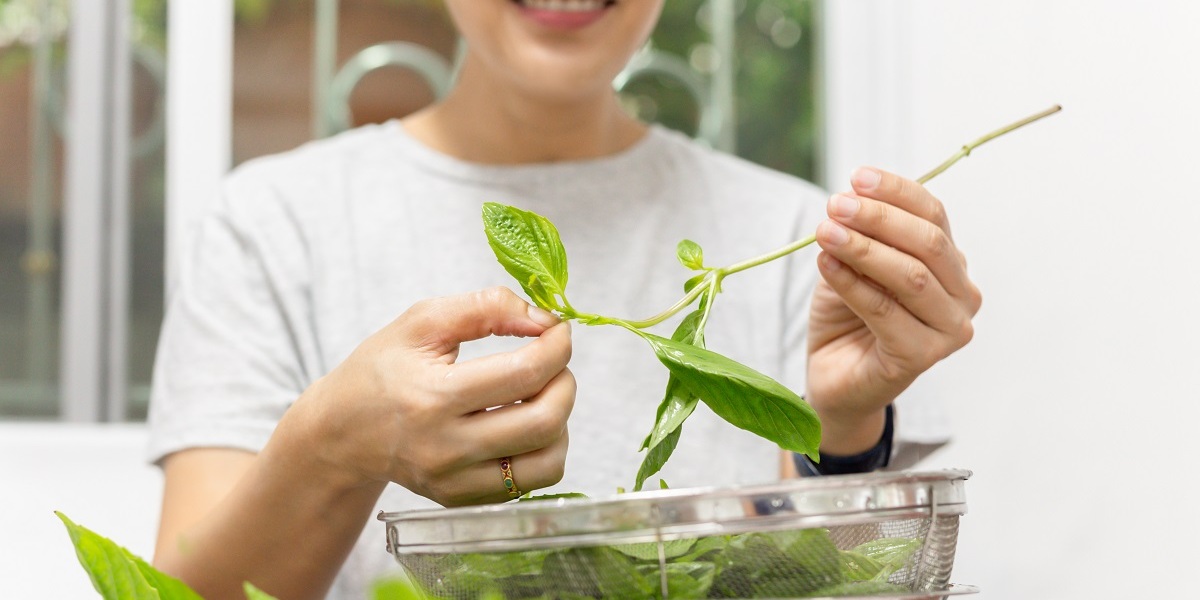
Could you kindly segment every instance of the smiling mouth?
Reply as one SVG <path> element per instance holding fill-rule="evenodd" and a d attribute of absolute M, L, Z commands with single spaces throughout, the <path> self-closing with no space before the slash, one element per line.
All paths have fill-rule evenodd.
<path fill-rule="evenodd" d="M 529 9 L 548 11 L 575 12 L 589 12 L 601 10 L 616 4 L 616 0 L 512 0 L 513 3 Z"/>

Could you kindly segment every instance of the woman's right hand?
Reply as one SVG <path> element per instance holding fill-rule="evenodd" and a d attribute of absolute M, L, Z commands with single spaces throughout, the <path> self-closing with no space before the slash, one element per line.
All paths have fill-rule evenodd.
<path fill-rule="evenodd" d="M 551 314 L 529 304 L 504 287 L 419 302 L 363 343 L 342 363 L 308 389 L 286 413 L 274 437 L 316 460 L 321 470 L 343 485 L 360 486 L 394 481 L 447 507 L 509 500 L 498 458 L 512 456 L 512 475 L 519 490 L 526 491 L 553 485 L 562 478 L 568 440 L 567 420 L 573 406 L 576 386 L 567 364 L 571 354 L 570 327 Z M 460 343 L 493 335 L 538 337 L 517 350 L 456 363 Z"/>

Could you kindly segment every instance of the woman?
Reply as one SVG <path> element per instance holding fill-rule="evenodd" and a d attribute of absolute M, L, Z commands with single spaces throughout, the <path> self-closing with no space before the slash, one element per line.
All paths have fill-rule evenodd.
<path fill-rule="evenodd" d="M 459 81 L 444 101 L 402 121 L 363 129 L 244 166 L 231 176 L 220 209 L 205 223 L 164 325 L 152 407 L 153 451 L 167 478 L 155 563 L 211 598 L 238 597 L 246 579 L 281 598 L 364 597 L 364 586 L 389 566 L 378 526 L 367 523 L 376 510 L 505 501 L 508 473 L 523 492 L 563 482 L 564 488 L 601 494 L 631 481 L 639 460 L 636 449 L 652 421 L 666 374 L 638 339 L 614 328 L 571 327 L 510 293 L 480 230 L 480 206 L 491 199 L 535 210 L 557 223 L 570 256 L 572 304 L 583 309 L 627 318 L 649 315 L 673 303 L 686 276 L 674 263 L 674 244 L 685 237 L 701 242 L 711 264 L 732 264 L 817 230 L 821 253 L 816 260 L 806 253 L 729 278 L 706 333 L 710 346 L 804 391 L 824 421 L 823 456 L 867 454 L 886 442 L 887 407 L 920 373 L 967 342 L 980 300 L 952 241 L 941 204 L 918 184 L 871 168 L 855 171 L 851 191 L 827 200 L 805 183 L 699 147 L 675 133 L 640 123 L 621 112 L 610 82 L 651 32 L 663 0 L 446 0 L 468 48 Z M 761 481 L 778 476 L 778 448 L 699 412 L 689 423 L 665 476 L 676 486 Z M 576 446 L 567 454 L 568 416 Z"/>

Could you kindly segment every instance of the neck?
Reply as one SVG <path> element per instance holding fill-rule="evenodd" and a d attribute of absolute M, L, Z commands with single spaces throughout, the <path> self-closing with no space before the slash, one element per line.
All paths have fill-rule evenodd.
<path fill-rule="evenodd" d="M 623 112 L 611 86 L 579 93 L 569 98 L 547 99 L 503 83 L 489 81 L 484 70 L 479 68 L 468 58 L 457 84 L 444 100 L 405 119 L 404 126 L 408 134 L 436 150 L 466 161 L 487 164 L 524 164 L 567 161 L 601 157 L 619 152 L 635 144 L 646 132 L 646 126 Z"/>

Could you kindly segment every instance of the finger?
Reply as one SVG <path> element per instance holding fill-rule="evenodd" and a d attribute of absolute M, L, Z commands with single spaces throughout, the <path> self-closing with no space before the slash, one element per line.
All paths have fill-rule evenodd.
<path fill-rule="evenodd" d="M 515 350 L 481 357 L 448 366 L 440 382 L 442 393 L 453 399 L 460 414 L 465 414 L 530 398 L 545 388 L 550 381 L 563 372 L 570 359 L 572 350 L 570 325 L 566 323 L 561 323 L 541 333 L 538 338 Z"/>
<path fill-rule="evenodd" d="M 878 340 L 882 349 L 889 350 L 892 356 L 902 360 L 919 352 L 932 330 L 910 313 L 891 295 L 868 282 L 852 269 L 827 252 L 822 252 L 818 257 L 818 266 L 823 279 L 839 296 L 847 307 L 862 320 Z"/>
<path fill-rule="evenodd" d="M 851 180 L 853 190 L 859 195 L 885 202 L 935 224 L 945 232 L 947 236 L 952 236 L 949 221 L 943 204 L 923 186 L 916 182 L 885 171 L 869 167 L 860 167 L 853 172 Z"/>
<path fill-rule="evenodd" d="M 409 346 L 441 354 L 454 353 L 461 342 L 479 339 L 492 335 L 520 336 L 525 337 L 536 336 L 559 322 L 558 318 L 550 313 L 531 305 L 506 288 L 496 287 L 470 293 L 424 300 L 415 304 L 389 327 Z"/>
<path fill-rule="evenodd" d="M 445 484 L 444 496 L 450 498 L 448 505 L 468 505 L 508 501 L 511 497 L 504 485 L 504 475 L 499 462 L 502 455 L 482 460 L 466 468 Z M 563 477 L 565 461 L 569 443 L 569 435 L 565 432 L 551 445 L 521 454 L 509 456 L 511 473 L 515 489 L 522 494 L 557 484 Z"/>
<path fill-rule="evenodd" d="M 576 382 L 570 370 L 564 369 L 541 390 L 527 399 L 490 410 L 480 411 L 464 416 L 458 423 L 458 431 L 470 436 L 469 446 L 473 450 L 464 455 L 469 463 L 491 457 L 522 454 L 551 444 L 564 434 L 574 404 L 576 393 Z"/>
<path fill-rule="evenodd" d="M 937 279 L 951 296 L 973 302 L 978 295 L 978 291 L 968 277 L 965 268 L 965 260 L 948 234 L 941 228 L 933 223 L 890 204 L 868 198 L 838 193 L 830 199 L 827 210 L 830 218 L 884 244 L 919 259 Z"/>
<path fill-rule="evenodd" d="M 873 307 L 867 305 L 869 315 L 889 317 L 895 303 L 921 322 L 939 331 L 948 332 L 958 328 L 963 318 L 963 308 L 960 302 L 950 296 L 928 267 L 918 259 L 853 230 L 845 228 L 833 221 L 827 221 L 818 226 L 818 242 L 828 254 L 854 271 L 856 276 L 868 279 L 883 289 L 876 288 L 871 301 L 883 304 Z M 868 325 L 873 325 L 867 318 L 860 315 Z"/>

